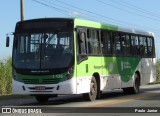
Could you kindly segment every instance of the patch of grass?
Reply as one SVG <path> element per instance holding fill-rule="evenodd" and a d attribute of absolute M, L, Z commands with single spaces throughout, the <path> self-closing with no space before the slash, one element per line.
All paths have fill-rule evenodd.
<path fill-rule="evenodd" d="M 12 65 L 11 67 L 12 63 L 12 58 L 11 57 L 6 60 L 4 60 L 0 61 L 0 95 L 11 94 L 12 90 Z"/>
<path fill-rule="evenodd" d="M 157 82 L 160 82 L 160 59 L 159 60 L 158 58 L 156 67 L 157 69 Z"/>

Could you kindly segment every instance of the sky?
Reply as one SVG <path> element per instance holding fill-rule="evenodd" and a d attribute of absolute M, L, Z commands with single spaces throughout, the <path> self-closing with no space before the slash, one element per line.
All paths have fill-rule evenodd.
<path fill-rule="evenodd" d="M 104 23 L 109 24 L 115 25 L 128 28 L 137 29 L 152 32 L 154 33 L 155 37 L 156 52 L 158 59 L 160 56 L 160 9 L 159 4 L 160 6 L 160 0 L 24 0 L 24 18 L 25 20 L 37 18 L 42 18 L 67 17 L 65 18 L 72 17 L 77 17 L 81 19 L 84 19 L 96 21 Z M 10 37 L 10 47 L 7 48 L 5 47 L 6 43 L 6 35 L 7 33 L 11 34 L 15 29 L 16 22 L 20 21 L 20 0 L 1 0 L 0 9 L 0 60 L 4 59 L 12 55 L 12 49 L 13 35 L 9 35 Z"/>

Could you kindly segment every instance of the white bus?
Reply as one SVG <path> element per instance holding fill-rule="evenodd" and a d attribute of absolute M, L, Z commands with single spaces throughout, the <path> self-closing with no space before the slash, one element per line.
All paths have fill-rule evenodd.
<path fill-rule="evenodd" d="M 60 94 L 83 94 L 84 98 L 92 101 L 100 97 L 101 92 L 111 89 L 123 89 L 124 92 L 129 93 L 138 93 L 140 85 L 146 84 L 156 80 L 156 66 L 154 37 L 152 33 L 138 30 L 121 28 L 121 27 L 104 24 L 97 22 L 89 21 L 78 19 L 56 18 L 46 18 L 44 19 L 37 19 L 22 21 L 17 23 L 15 28 L 13 48 L 13 77 L 12 81 L 13 87 L 13 94 L 23 94 L 34 95 L 39 102 L 43 102 L 48 101 L 48 98 Z"/>

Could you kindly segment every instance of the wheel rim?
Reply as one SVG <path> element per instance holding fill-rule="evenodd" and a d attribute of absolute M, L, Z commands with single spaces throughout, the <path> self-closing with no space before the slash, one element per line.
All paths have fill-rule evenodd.
<path fill-rule="evenodd" d="M 96 99 L 97 91 L 97 86 L 95 81 L 93 80 L 91 81 L 90 90 L 90 96 L 91 100 L 95 100 Z"/>
<path fill-rule="evenodd" d="M 95 95 L 96 91 L 95 83 L 92 82 L 91 85 L 91 95 Z"/>

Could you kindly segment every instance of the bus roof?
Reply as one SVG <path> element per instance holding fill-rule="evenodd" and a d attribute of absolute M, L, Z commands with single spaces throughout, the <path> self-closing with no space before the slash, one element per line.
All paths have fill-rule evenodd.
<path fill-rule="evenodd" d="M 122 27 L 109 24 L 102 23 L 93 21 L 85 20 L 77 18 L 40 18 L 38 19 L 33 19 L 22 21 L 24 22 L 31 22 L 42 21 L 47 20 L 45 21 L 60 20 L 69 20 L 67 21 L 71 20 L 69 21 L 73 20 L 72 21 L 74 20 L 74 27 L 80 26 L 85 27 L 96 28 L 101 29 L 105 29 L 109 30 L 118 31 L 130 33 L 144 35 L 150 36 L 154 36 L 155 35 L 151 32 L 144 31 L 142 30 L 127 28 Z M 19 22 L 17 23 L 21 23 L 21 21 Z"/>
<path fill-rule="evenodd" d="M 124 32 L 136 34 L 145 35 L 149 36 L 153 36 L 155 35 L 151 32 L 149 32 L 141 30 L 136 29 L 126 28 L 122 27 L 109 24 L 102 23 L 93 21 L 79 19 L 77 18 L 73 19 L 75 20 L 75 26 L 84 26 L 94 28 L 98 28 L 111 30 Z"/>

